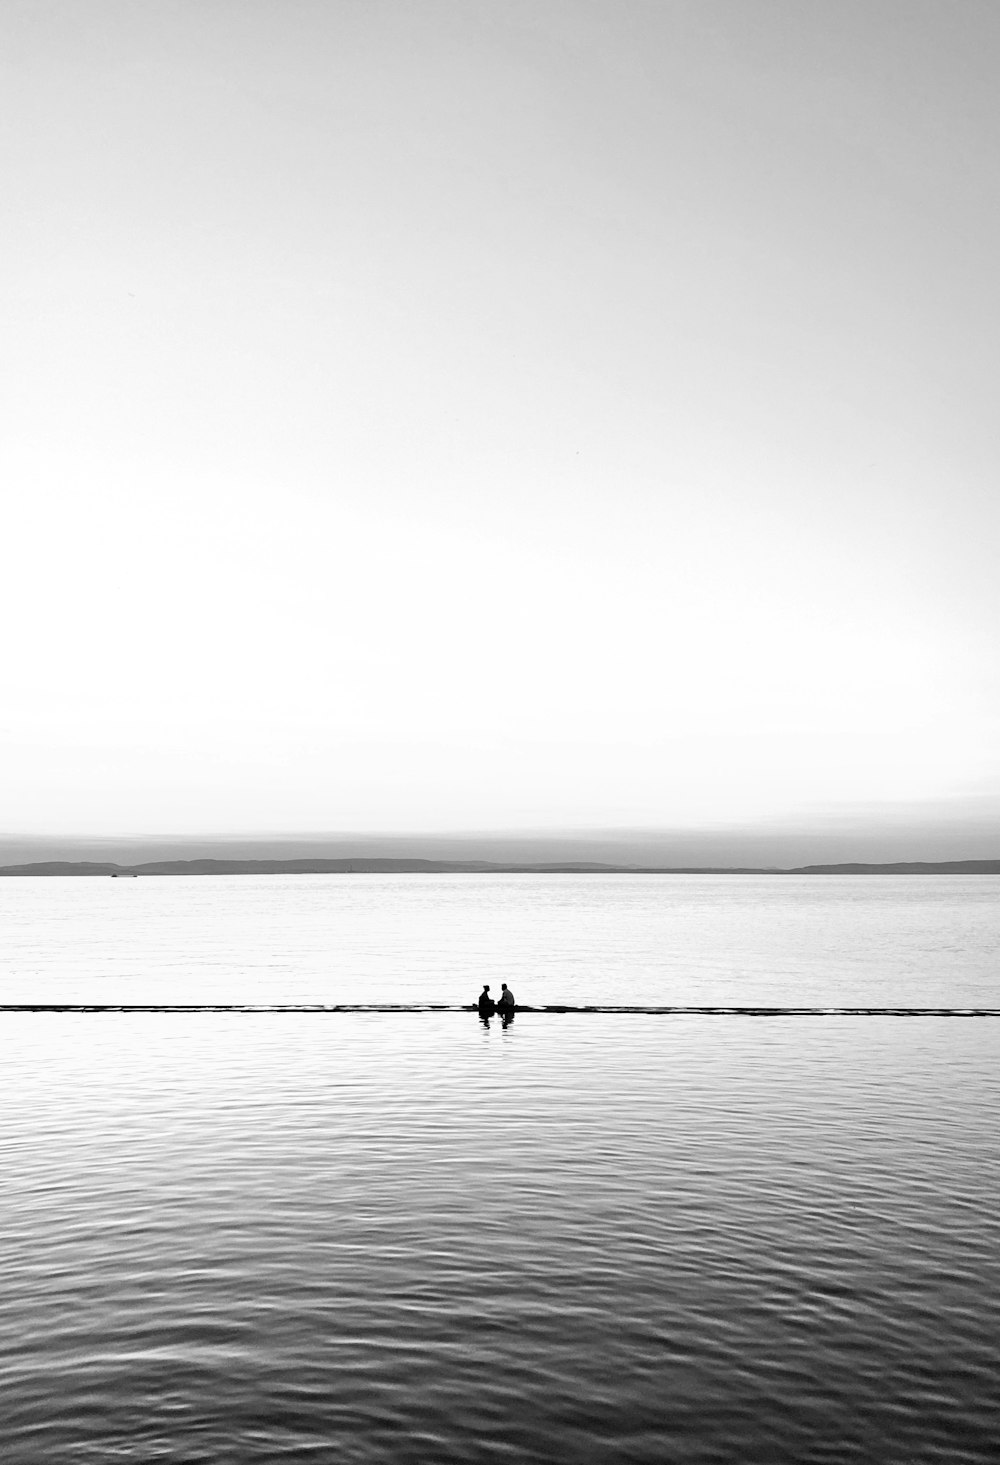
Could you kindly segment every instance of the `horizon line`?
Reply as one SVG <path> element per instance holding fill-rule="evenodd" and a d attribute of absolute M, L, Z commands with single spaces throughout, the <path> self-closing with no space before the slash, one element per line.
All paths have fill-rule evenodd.
<path fill-rule="evenodd" d="M 59 860 L 20 862 L 0 867 L 0 877 L 147 878 L 190 875 L 341 874 L 510 874 L 764 875 L 937 874 L 1000 875 L 1000 859 L 814 862 L 796 866 L 727 865 L 660 865 L 591 861 L 550 861 L 536 862 L 347 856 L 338 858 L 241 859 L 199 858 L 147 861 L 126 865 L 115 861 Z"/>

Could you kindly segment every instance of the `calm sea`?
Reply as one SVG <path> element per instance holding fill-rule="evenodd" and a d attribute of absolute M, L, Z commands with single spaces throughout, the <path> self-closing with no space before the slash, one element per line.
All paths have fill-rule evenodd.
<path fill-rule="evenodd" d="M 491 1462 L 996 1462 L 1000 1439 L 1000 1018 L 519 1015 L 507 1029 L 463 1012 L 403 1014 L 0 1014 L 0 1459 L 7 1465 Z M 522 1003 L 820 1006 L 1000 1006 L 1000 881 L 991 878 L 349 877 L 0 880 L 0 1002 L 472 1002 L 483 982 L 508 981 Z"/>

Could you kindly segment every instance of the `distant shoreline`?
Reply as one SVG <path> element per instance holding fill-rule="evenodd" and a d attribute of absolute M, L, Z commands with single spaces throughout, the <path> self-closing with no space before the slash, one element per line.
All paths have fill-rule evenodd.
<path fill-rule="evenodd" d="M 1000 875 L 1000 859 L 924 862 L 814 864 L 790 868 L 697 866 L 674 867 L 575 862 L 530 863 L 390 858 L 342 858 L 338 859 L 295 859 L 253 860 L 201 859 L 154 861 L 133 865 L 83 861 L 45 861 L 0 867 L 0 877 L 99 877 L 128 878 L 155 876 L 213 876 L 281 874 L 554 874 L 719 875 Z"/>

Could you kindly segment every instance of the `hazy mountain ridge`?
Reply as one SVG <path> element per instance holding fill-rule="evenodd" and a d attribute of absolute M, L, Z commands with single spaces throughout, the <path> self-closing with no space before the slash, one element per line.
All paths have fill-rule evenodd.
<path fill-rule="evenodd" d="M 1000 860 L 961 860 L 942 862 L 914 861 L 906 862 L 817 864 L 799 867 L 783 873 L 809 874 L 1000 874 Z"/>
<path fill-rule="evenodd" d="M 188 859 L 154 861 L 131 865 L 90 861 L 45 861 L 0 867 L 0 877 L 35 876 L 114 877 L 189 875 L 336 874 L 389 874 L 412 873 L 443 874 L 622 874 L 899 875 L 1000 875 L 1000 859 L 935 862 L 853 863 L 812 865 L 783 868 L 738 866 L 657 866 L 587 862 L 528 863 L 361 857 L 332 859 Z"/>

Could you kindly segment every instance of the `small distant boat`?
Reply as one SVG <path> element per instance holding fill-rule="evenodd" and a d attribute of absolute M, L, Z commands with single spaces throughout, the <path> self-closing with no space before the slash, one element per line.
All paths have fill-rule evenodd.
<path fill-rule="evenodd" d="M 122 878 L 138 878 L 137 873 L 133 872 L 121 871 L 123 872 L 112 872 L 110 877 L 115 879 Z"/>

